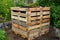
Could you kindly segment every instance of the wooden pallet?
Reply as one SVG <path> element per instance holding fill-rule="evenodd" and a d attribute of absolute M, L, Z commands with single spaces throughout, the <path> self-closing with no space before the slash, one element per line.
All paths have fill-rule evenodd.
<path fill-rule="evenodd" d="M 13 22 L 13 19 L 17 19 L 18 21 L 17 23 L 13 23 L 12 25 L 15 26 L 15 27 L 12 27 L 13 31 L 17 34 L 21 35 L 22 37 L 24 37 L 24 38 L 27 37 L 28 38 L 28 40 L 30 40 L 32 38 L 36 37 L 37 35 L 40 34 L 40 35 L 46 34 L 49 31 L 49 25 L 50 25 L 50 7 L 32 7 L 32 8 L 15 7 L 13 8 L 13 7 L 11 8 L 11 18 L 12 18 L 12 22 Z M 29 31 L 31 35 L 27 35 Z M 35 30 L 35 31 L 30 32 L 31 30 Z M 37 30 L 39 28 L 39 31 Z M 18 27 L 16 25 L 18 25 Z M 23 32 L 23 33 L 20 32 Z M 40 32 L 42 32 L 40 33 Z M 16 27 L 16 28 L 15 27 Z M 35 31 L 36 31 L 36 32 Z M 35 32 L 35 33 L 34 33 Z M 39 33 L 38 33 L 39 32 Z M 20 34 L 21 33 L 21 34 Z M 24 33 L 24 34 L 23 33 Z M 29 36 L 29 37 L 28 36 Z"/>

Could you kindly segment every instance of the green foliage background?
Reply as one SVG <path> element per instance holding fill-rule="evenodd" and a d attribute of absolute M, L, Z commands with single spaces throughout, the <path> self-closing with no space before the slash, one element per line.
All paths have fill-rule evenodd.
<path fill-rule="evenodd" d="M 51 24 L 57 26 L 55 27 L 60 28 L 60 0 L 37 0 L 37 2 L 29 5 L 30 6 L 50 6 L 51 8 Z M 25 5 L 24 0 L 20 1 L 21 0 L 0 0 L 0 17 L 2 15 L 5 19 L 7 21 L 11 19 L 10 17 L 11 13 L 10 11 L 10 7 L 19 6 L 26 6 L 26 3 Z"/>

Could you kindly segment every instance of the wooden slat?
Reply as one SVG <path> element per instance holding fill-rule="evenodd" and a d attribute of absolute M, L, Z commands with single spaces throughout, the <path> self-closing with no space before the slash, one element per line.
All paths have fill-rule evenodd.
<path fill-rule="evenodd" d="M 13 19 L 18 19 L 18 17 L 12 16 L 10 17 Z"/>
<path fill-rule="evenodd" d="M 50 25 L 50 22 L 46 22 L 48 23 L 43 23 L 42 26 Z"/>
<path fill-rule="evenodd" d="M 29 25 L 31 26 L 35 24 L 39 24 L 41 22 L 39 21 L 35 22 L 31 22 Z"/>
<path fill-rule="evenodd" d="M 34 25 L 36 26 L 29 27 L 28 30 L 30 30 L 35 29 L 40 27 L 40 25 Z"/>
<path fill-rule="evenodd" d="M 18 24 L 12 23 L 12 27 L 13 26 L 18 28 Z"/>
<path fill-rule="evenodd" d="M 19 10 L 19 7 L 11 7 L 11 10 Z"/>
<path fill-rule="evenodd" d="M 46 11 L 42 13 L 44 14 L 42 15 L 46 14 L 50 14 L 50 12 L 48 11 Z"/>
<path fill-rule="evenodd" d="M 11 12 L 11 15 L 18 15 L 20 13 L 18 12 Z"/>
<path fill-rule="evenodd" d="M 50 10 L 50 7 L 43 7 L 43 10 Z"/>
<path fill-rule="evenodd" d="M 43 18 L 50 18 L 50 15 L 46 15 L 48 16 L 43 16 Z"/>
<path fill-rule="evenodd" d="M 36 12 L 32 13 L 31 12 L 30 16 L 35 16 L 36 14 Z"/>
<path fill-rule="evenodd" d="M 27 17 L 27 14 L 21 13 L 20 12 L 19 16 Z"/>
<path fill-rule="evenodd" d="M 23 30 L 24 31 L 28 31 L 27 28 L 24 27 L 19 25 L 19 29 Z"/>
<path fill-rule="evenodd" d="M 20 11 L 27 11 L 28 8 L 19 8 Z"/>
<path fill-rule="evenodd" d="M 29 11 L 36 11 L 36 8 L 29 8 Z"/>
<path fill-rule="evenodd" d="M 40 19 L 42 17 L 32 17 L 29 19 L 33 20 Z"/>
<path fill-rule="evenodd" d="M 42 22 L 47 22 L 51 20 L 49 19 L 45 19 L 47 20 L 42 20 Z"/>
<path fill-rule="evenodd" d="M 19 17 L 19 20 L 27 22 L 27 20 L 28 19 L 24 18 Z"/>

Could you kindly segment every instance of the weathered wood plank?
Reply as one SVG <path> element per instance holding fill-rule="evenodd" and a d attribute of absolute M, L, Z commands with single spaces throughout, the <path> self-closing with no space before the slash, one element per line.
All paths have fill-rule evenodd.
<path fill-rule="evenodd" d="M 27 29 L 30 30 L 35 29 L 40 27 L 40 25 L 34 25 L 36 26 L 32 26 Z"/>
<path fill-rule="evenodd" d="M 50 18 L 50 15 L 46 15 L 48 16 L 43 16 L 43 18 Z"/>
<path fill-rule="evenodd" d="M 18 28 L 18 24 L 12 23 L 12 27 L 14 27 Z"/>
<path fill-rule="evenodd" d="M 50 22 L 46 22 L 48 23 L 43 23 L 42 26 L 50 25 Z"/>
<path fill-rule="evenodd" d="M 11 10 L 19 10 L 20 7 L 11 7 Z"/>
<path fill-rule="evenodd" d="M 22 31 L 27 31 L 27 28 L 24 27 L 19 25 L 19 29 L 24 30 Z"/>
<path fill-rule="evenodd" d="M 50 12 L 50 7 L 43 7 L 42 11 L 43 10 L 48 11 L 49 10 Z"/>
<path fill-rule="evenodd" d="M 28 19 L 24 18 L 19 17 L 19 20 L 27 22 L 27 20 Z"/>
<path fill-rule="evenodd" d="M 50 14 L 50 11 L 47 11 L 43 12 L 43 16 L 45 14 Z"/>
<path fill-rule="evenodd" d="M 13 19 L 18 19 L 18 17 L 12 16 L 10 17 Z"/>
<path fill-rule="evenodd" d="M 28 8 L 19 8 L 20 11 L 27 11 Z"/>
<path fill-rule="evenodd" d="M 42 22 L 49 22 L 51 20 L 49 19 L 45 19 L 47 20 L 42 20 Z"/>

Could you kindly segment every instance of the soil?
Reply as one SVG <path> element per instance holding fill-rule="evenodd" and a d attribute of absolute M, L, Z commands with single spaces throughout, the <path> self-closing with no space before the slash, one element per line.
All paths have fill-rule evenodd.
<path fill-rule="evenodd" d="M 46 34 L 34 39 L 35 40 L 59 40 L 59 38 L 55 36 L 54 31 L 55 30 L 51 31 L 53 29 L 51 29 L 49 33 Z M 12 40 L 26 40 L 24 39 L 19 36 L 15 35 L 12 31 L 13 30 L 6 30 L 7 34 L 8 36 L 9 34 L 9 38 L 10 36 Z"/>

